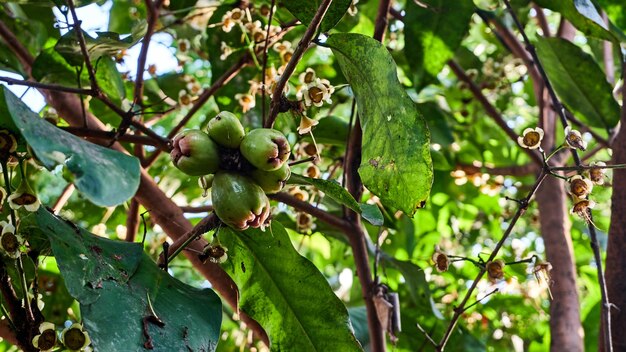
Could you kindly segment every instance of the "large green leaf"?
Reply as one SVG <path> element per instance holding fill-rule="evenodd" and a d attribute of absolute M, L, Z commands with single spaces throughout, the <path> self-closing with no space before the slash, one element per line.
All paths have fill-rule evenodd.
<path fill-rule="evenodd" d="M 452 7 L 447 0 L 427 0 L 419 2 L 423 5 L 416 4 L 412 1 L 407 1 L 405 20 L 405 45 L 404 50 L 408 63 L 415 75 L 414 85 L 419 88 L 433 82 L 436 76 L 455 53 L 468 31 L 471 18 L 474 11 L 474 4 L 472 0 L 457 0 Z"/>
<path fill-rule="evenodd" d="M 617 26 L 623 30 L 626 30 L 626 2 L 619 0 L 596 0 L 602 7 L 602 9 L 606 11 L 608 16 Z"/>
<path fill-rule="evenodd" d="M 430 134 L 427 126 L 416 105 L 407 94 L 397 78 L 396 65 L 385 47 L 377 41 L 369 37 L 357 34 L 342 34 L 330 35 L 326 43 L 333 51 L 346 78 L 354 91 L 363 133 L 362 159 L 359 171 L 365 186 L 373 193 L 379 196 L 383 202 L 401 210 L 412 216 L 429 195 L 433 179 L 432 163 L 430 153 Z"/>
<path fill-rule="evenodd" d="M 122 203 L 134 195 L 139 185 L 140 168 L 138 160 L 134 157 L 91 143 L 68 133 L 54 126 L 41 118 L 27 107 L 23 102 L 12 93 L 3 87 L 0 91 L 0 121 L 2 125 L 15 130 L 26 140 L 38 158 L 48 169 L 52 169 L 57 165 L 64 165 L 74 177 L 73 181 L 75 185 L 87 199 L 100 206 L 112 206 Z"/>
<path fill-rule="evenodd" d="M 590 55 L 582 51 L 579 47 L 568 41 L 558 38 L 547 38 L 539 37 L 536 44 L 539 57 L 553 86 L 562 102 L 582 121 L 591 126 L 609 129 L 615 127 L 620 117 L 620 107 L 613 97 L 611 85 L 605 80 L 605 76 L 600 67 Z"/>
<path fill-rule="evenodd" d="M 584 33 L 590 36 L 615 42 L 616 38 L 609 30 L 609 26 L 603 20 L 591 0 L 535 0 L 536 3 L 542 7 L 559 12 L 579 30 Z"/>
<path fill-rule="evenodd" d="M 298 174 L 291 174 L 289 181 L 290 184 L 306 184 L 313 185 L 334 200 L 346 206 L 357 213 L 361 214 L 364 219 L 376 226 L 382 226 L 384 221 L 382 214 L 378 206 L 369 204 L 359 203 L 354 199 L 350 193 L 337 182 L 333 180 L 329 180 L 306 177 Z"/>
<path fill-rule="evenodd" d="M 277 221 L 272 221 L 272 227 L 264 232 L 257 229 L 252 229 L 239 233 L 226 228 L 220 229 L 220 242 L 229 249 L 229 259 L 222 266 L 235 281 L 240 291 L 240 309 L 261 324 L 268 334 L 272 351 L 361 351 L 360 346 L 353 333 L 346 307 L 333 292 L 325 278 L 310 261 L 299 255 L 292 245 L 289 237 L 285 230 Z"/>
<path fill-rule="evenodd" d="M 323 1 L 321 0 L 282 0 L 282 4 L 291 12 L 293 16 L 300 20 L 303 24 L 308 26 L 313 18 L 319 7 Z M 326 32 L 333 28 L 341 19 L 348 9 L 353 0 L 334 0 L 330 5 L 320 26 L 321 31 Z"/>
<path fill-rule="evenodd" d="M 142 351 L 146 340 L 143 334 L 143 319 L 153 313 L 165 324 L 161 327 L 148 322 L 147 326 L 155 351 L 195 350 L 200 351 L 214 351 L 218 341 L 222 316 L 221 301 L 211 289 L 197 289 L 180 282 L 158 267 L 142 250 L 141 244 L 113 241 L 93 235 L 69 222 L 61 220 L 42 208 L 34 215 L 39 226 L 48 236 L 55 256 L 69 292 L 80 302 L 81 314 L 86 328 L 89 332 L 95 348 L 101 351 L 113 351 L 123 349 L 129 351 Z"/>

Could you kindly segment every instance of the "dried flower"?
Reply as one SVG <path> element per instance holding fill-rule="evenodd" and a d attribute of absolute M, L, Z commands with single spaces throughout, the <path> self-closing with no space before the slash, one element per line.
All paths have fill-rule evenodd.
<path fill-rule="evenodd" d="M 592 168 L 587 170 L 586 174 L 593 183 L 597 185 L 602 185 L 605 183 L 605 179 L 606 169 L 605 170 L 606 163 L 599 161 L 589 163 Z"/>
<path fill-rule="evenodd" d="M 217 264 L 224 263 L 228 258 L 228 249 L 220 244 L 218 240 L 218 243 L 214 243 L 208 244 L 204 249 L 204 251 L 200 258 L 204 261 L 208 260 L 213 263 Z"/>
<path fill-rule="evenodd" d="M 505 262 L 500 259 L 496 259 L 498 260 L 488 262 L 486 265 L 487 272 L 489 280 L 493 283 L 504 278 L 504 272 L 503 270 L 505 266 Z"/>
<path fill-rule="evenodd" d="M 65 346 L 65 347 L 71 351 L 91 351 L 91 347 L 88 347 L 91 342 L 88 332 L 84 330 L 82 324 L 78 323 L 74 323 L 69 327 L 63 330 L 61 334 L 61 341 Z"/>
<path fill-rule="evenodd" d="M 5 221 L 0 221 L 0 226 L 2 227 L 2 231 L 0 235 L 0 250 L 6 255 L 11 258 L 17 258 L 21 255 L 20 248 L 24 243 L 23 238 L 15 233 L 15 227 Z"/>
<path fill-rule="evenodd" d="M 220 60 L 226 60 L 233 52 L 233 48 L 229 46 L 226 42 L 222 41 L 220 46 L 221 50 Z"/>
<path fill-rule="evenodd" d="M 538 127 L 533 129 L 532 128 L 528 128 L 524 130 L 522 136 L 518 137 L 518 144 L 524 148 L 531 149 L 535 149 L 539 148 L 544 135 L 544 131 Z"/>
<path fill-rule="evenodd" d="M 9 206 L 13 209 L 17 210 L 23 207 L 26 211 L 33 212 L 37 211 L 41 204 L 36 194 L 32 189 L 26 179 L 22 179 L 22 180 L 16 191 L 8 197 Z"/>
<path fill-rule="evenodd" d="M 581 133 L 579 131 L 571 129 L 571 126 L 567 126 L 565 129 L 565 141 L 568 147 L 572 149 L 579 149 L 583 151 L 587 150 L 587 142 L 583 140 Z"/>
<path fill-rule="evenodd" d="M 571 214 L 576 214 L 584 220 L 588 222 L 591 220 L 589 214 L 589 210 L 594 208 L 596 204 L 594 201 L 586 199 L 575 199 L 575 203 L 571 210 Z"/>
<path fill-rule="evenodd" d="M 54 324 L 49 322 L 42 322 L 39 327 L 39 334 L 35 336 L 32 340 L 33 346 L 43 352 L 50 351 L 57 346 L 58 339 Z"/>
<path fill-rule="evenodd" d="M 584 177 L 580 175 L 575 175 L 568 180 L 567 185 L 567 191 L 572 195 L 578 198 L 583 198 L 590 194 L 593 188 L 593 184 L 591 180 Z"/>
<path fill-rule="evenodd" d="M 435 263 L 435 267 L 438 272 L 444 272 L 448 270 L 450 264 L 450 260 L 449 257 L 438 248 L 436 248 L 434 253 L 432 257 L 433 262 Z"/>
<path fill-rule="evenodd" d="M 14 135 L 10 131 L 6 130 L 0 130 L 0 156 L 6 158 L 10 154 L 16 151 L 17 147 L 17 141 Z"/>

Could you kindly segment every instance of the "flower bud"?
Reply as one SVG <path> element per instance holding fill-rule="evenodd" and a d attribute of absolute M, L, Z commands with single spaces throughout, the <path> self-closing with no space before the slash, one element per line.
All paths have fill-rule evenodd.
<path fill-rule="evenodd" d="M 240 150 L 243 155 L 252 165 L 261 170 L 270 171 L 279 169 L 288 158 L 290 154 L 290 146 L 285 136 L 277 130 L 261 128 L 253 130 L 245 136 L 240 146 Z"/>
<path fill-rule="evenodd" d="M 223 111 L 208 122 L 208 135 L 217 143 L 222 146 L 235 149 L 239 147 L 245 135 L 244 129 L 238 118 L 233 114 L 227 111 Z"/>
<path fill-rule="evenodd" d="M 199 130 L 188 130 L 180 133 L 172 140 L 173 148 L 170 155 L 175 166 L 185 173 L 191 176 L 200 176 L 215 173 L 218 169 L 220 158 L 217 144 L 205 133 Z"/>

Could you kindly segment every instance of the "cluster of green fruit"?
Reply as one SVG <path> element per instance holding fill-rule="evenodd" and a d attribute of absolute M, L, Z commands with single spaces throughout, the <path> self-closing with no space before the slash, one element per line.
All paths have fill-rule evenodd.
<path fill-rule="evenodd" d="M 237 230 L 244 230 L 250 227 L 256 228 L 265 226 L 270 214 L 270 204 L 267 195 L 279 192 L 284 186 L 291 173 L 287 160 L 290 154 L 290 146 L 285 136 L 277 130 L 261 128 L 246 133 L 238 118 L 232 113 L 224 111 L 209 121 L 207 133 L 200 130 L 187 130 L 178 134 L 172 141 L 173 148 L 170 154 L 173 162 L 176 167 L 190 176 L 203 176 L 207 182 L 206 187 L 211 187 L 211 195 L 214 211 L 221 221 Z"/>

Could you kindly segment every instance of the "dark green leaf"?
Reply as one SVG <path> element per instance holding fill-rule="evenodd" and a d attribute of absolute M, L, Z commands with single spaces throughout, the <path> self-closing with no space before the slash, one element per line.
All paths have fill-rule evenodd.
<path fill-rule="evenodd" d="M 605 10 L 608 16 L 617 26 L 623 30 L 626 30 L 626 3 L 621 0 L 597 0 L 603 10 Z"/>
<path fill-rule="evenodd" d="M 323 1 L 321 0 L 282 0 L 282 4 L 291 12 L 293 16 L 300 20 L 303 24 L 308 26 L 313 18 L 319 7 Z M 341 19 L 348 9 L 353 0 L 335 0 L 330 5 L 320 26 L 321 32 L 326 32 L 333 28 Z"/>
<path fill-rule="evenodd" d="M 429 195 L 433 179 L 432 163 L 430 153 L 430 134 L 427 126 L 417 107 L 408 95 L 398 80 L 395 63 L 384 46 L 372 38 L 357 34 L 333 34 L 326 42 L 334 52 L 344 74 L 351 86 L 356 98 L 363 134 L 362 160 L 359 171 L 365 186 L 373 193 L 379 196 L 384 203 L 399 209 L 412 216 Z"/>
<path fill-rule="evenodd" d="M 45 229 L 52 245 L 52 249 L 69 291 L 81 303 L 81 312 L 86 328 L 89 332 L 95 348 L 104 351 L 114 351 L 123 346 L 125 350 L 143 350 L 145 340 L 142 319 L 153 312 L 165 325 L 160 327 L 152 323 L 146 324 L 156 350 L 168 351 L 181 350 L 196 350 L 211 351 L 215 350 L 219 336 L 222 314 L 220 300 L 211 289 L 196 289 L 180 282 L 158 267 L 142 250 L 141 244 L 114 241 L 93 235 L 68 222 L 55 217 L 46 210 L 40 209 L 36 214 L 39 226 Z"/>
<path fill-rule="evenodd" d="M 587 35 L 615 42 L 616 38 L 609 30 L 609 28 L 596 9 L 592 1 L 588 0 L 536 0 L 535 2 L 542 7 L 559 12 L 579 30 Z"/>
<path fill-rule="evenodd" d="M 454 137 L 451 128 L 448 123 L 449 113 L 444 111 L 434 102 L 418 103 L 418 108 L 423 114 L 428 124 L 431 135 L 432 142 L 443 146 L 447 146 L 454 142 Z"/>
<path fill-rule="evenodd" d="M 447 0 L 421 0 L 419 5 L 412 1 L 407 1 L 405 20 L 405 43 L 404 51 L 410 66 L 415 73 L 414 84 L 418 89 L 434 81 L 437 75 L 445 65 L 448 60 L 453 57 L 462 40 L 468 32 L 470 20 L 474 10 L 474 4 L 472 0 L 457 0 L 452 7 Z"/>
<path fill-rule="evenodd" d="M 377 226 L 381 226 L 384 224 L 384 220 L 383 215 L 380 209 L 377 205 L 373 204 L 360 203 L 361 215 L 362 217 L 373 225 Z"/>
<path fill-rule="evenodd" d="M 537 44 L 537 52 L 549 78 L 562 102 L 582 121 L 591 126 L 609 129 L 615 127 L 620 117 L 620 107 L 613 97 L 611 85 L 605 80 L 605 76 L 601 69 L 591 56 L 572 43 L 561 38 L 547 38 L 539 37 Z"/>
<path fill-rule="evenodd" d="M 222 266 L 233 279 L 240 290 L 239 308 L 261 324 L 268 334 L 272 351 L 361 351 L 360 345 L 353 334 L 347 310 L 345 306 L 334 293 L 325 278 L 310 261 L 299 255 L 292 245 L 289 237 L 285 230 L 277 221 L 272 221 L 272 227 L 264 232 L 257 229 L 251 229 L 238 234 L 227 228 L 220 230 L 220 242 L 229 249 L 229 259 Z"/>
<path fill-rule="evenodd" d="M 57 165 L 64 165 L 74 178 L 73 183 L 89 200 L 98 205 L 105 206 L 112 206 L 122 203 L 135 194 L 139 184 L 140 169 L 138 159 L 107 148 L 87 142 L 56 127 L 41 118 L 33 112 L 18 98 L 12 93 L 3 87 L 1 91 L 0 109 L 2 119 L 9 120 L 15 125 L 16 130 L 29 144 L 37 157 L 48 169 L 52 169 Z"/>

